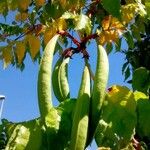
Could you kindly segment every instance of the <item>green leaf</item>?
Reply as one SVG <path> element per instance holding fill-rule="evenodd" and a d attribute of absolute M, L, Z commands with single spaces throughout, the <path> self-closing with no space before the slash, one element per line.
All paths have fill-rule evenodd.
<path fill-rule="evenodd" d="M 133 37 L 130 32 L 127 32 L 124 34 L 123 35 L 127 43 L 129 48 L 133 49 L 134 47 L 134 42 Z"/>
<path fill-rule="evenodd" d="M 99 125 L 96 132 L 95 138 L 96 142 L 98 145 L 99 146 L 109 147 L 113 149 L 120 149 L 126 147 L 127 144 L 129 144 L 131 139 L 134 134 L 134 130 L 136 123 L 136 102 L 135 102 L 133 93 L 126 87 L 122 86 L 115 85 L 108 89 L 109 91 L 108 93 L 105 101 L 102 110 L 101 120 L 99 121 Z"/>
<path fill-rule="evenodd" d="M 4 124 L 6 129 L 6 133 L 8 140 L 7 144 L 5 149 L 8 150 L 18 150 L 31 149 L 35 150 L 33 149 L 39 150 L 43 147 L 42 142 L 42 138 L 43 132 L 41 124 L 40 126 L 40 121 L 39 119 L 35 119 L 30 121 L 19 123 L 11 123 L 7 121 L 3 121 L 3 125 Z"/>
<path fill-rule="evenodd" d="M 119 38 L 118 41 L 115 42 L 115 51 L 121 51 L 122 42 L 122 38 Z"/>
<path fill-rule="evenodd" d="M 1 0 L 0 3 L 0 14 L 4 15 L 4 17 L 6 17 L 8 13 L 8 5 L 6 0 Z"/>
<path fill-rule="evenodd" d="M 60 150 L 64 149 L 69 146 L 68 145 L 70 138 L 71 134 L 72 120 L 73 113 L 75 106 L 76 100 L 74 99 L 67 99 L 59 105 L 56 109 L 54 108 L 51 109 L 48 116 L 46 118 L 46 129 L 47 139 L 49 147 L 49 148 L 54 147 L 56 148 L 54 149 Z M 59 140 L 59 145 L 58 143 Z"/>
<path fill-rule="evenodd" d="M 113 48 L 113 46 L 111 42 L 109 42 L 106 44 L 106 48 L 107 54 L 111 53 L 111 52 Z"/>
<path fill-rule="evenodd" d="M 129 65 L 125 71 L 125 77 L 124 81 L 125 81 L 129 78 L 130 74 L 130 70 Z"/>
<path fill-rule="evenodd" d="M 150 71 L 143 67 L 139 67 L 141 68 L 136 69 L 133 74 L 133 79 L 132 86 L 134 90 L 137 90 L 145 93 L 146 95 L 148 92 L 149 87 L 150 89 Z"/>
<path fill-rule="evenodd" d="M 127 67 L 129 63 L 130 62 L 125 62 L 122 67 L 122 74 L 124 74 L 125 70 Z"/>
<path fill-rule="evenodd" d="M 145 4 L 146 9 L 148 18 L 150 19 L 150 1 L 146 1 Z"/>
<path fill-rule="evenodd" d="M 56 4 L 51 3 L 47 3 L 44 8 L 44 10 L 47 14 L 49 17 L 55 18 L 55 19 L 60 17 L 63 13 L 63 10 L 60 4 L 56 2 Z"/>
<path fill-rule="evenodd" d="M 91 34 L 91 22 L 89 17 L 83 14 L 79 14 L 81 15 L 77 15 L 75 19 L 75 30 L 77 30 L 81 32 L 81 34 L 84 33 L 82 34 L 86 33 L 87 35 Z"/>
<path fill-rule="evenodd" d="M 144 93 L 140 92 L 134 92 L 134 95 L 137 102 L 137 111 L 138 117 L 136 130 L 137 134 L 141 137 L 139 138 L 143 138 L 145 137 L 150 138 L 150 128 L 149 130 L 150 125 L 150 121 L 149 117 L 150 111 L 150 101 L 148 97 L 148 95 L 147 97 Z"/>
<path fill-rule="evenodd" d="M 110 0 L 102 0 L 102 4 L 104 8 L 105 10 L 106 8 L 106 12 L 107 11 L 112 15 L 115 17 L 120 18 L 121 16 L 120 12 L 120 8 L 121 4 L 120 6 L 120 0 L 112 0 L 114 1 Z"/>
<path fill-rule="evenodd" d="M 133 24 L 131 27 L 133 37 L 138 40 L 140 41 L 141 40 L 140 31 L 141 33 L 139 26 L 137 26 Z M 141 22 L 141 24 L 142 24 L 142 23 Z"/>

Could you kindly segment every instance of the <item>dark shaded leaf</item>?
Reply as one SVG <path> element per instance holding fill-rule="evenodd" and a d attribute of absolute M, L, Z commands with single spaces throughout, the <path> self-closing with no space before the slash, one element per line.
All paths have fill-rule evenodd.
<path fill-rule="evenodd" d="M 132 35 L 131 36 L 130 32 L 126 32 L 123 36 L 124 36 L 129 48 L 133 49 L 134 47 L 134 41 Z"/>
<path fill-rule="evenodd" d="M 124 78 L 125 82 L 130 76 L 130 68 L 129 65 L 125 71 L 125 80 Z"/>
<path fill-rule="evenodd" d="M 143 67 L 139 67 L 141 68 L 136 69 L 133 74 L 133 79 L 132 86 L 134 90 L 137 90 L 145 93 L 146 95 L 148 92 L 149 87 L 150 89 L 150 71 Z"/>
<path fill-rule="evenodd" d="M 150 121 L 149 117 L 150 111 L 150 101 L 148 97 L 148 95 L 147 97 L 144 93 L 140 92 L 134 92 L 134 94 L 137 104 L 137 111 L 138 117 L 136 131 L 138 135 L 139 135 L 141 139 L 146 138 L 148 138 L 150 141 L 150 128 L 149 130 L 150 125 Z"/>
<path fill-rule="evenodd" d="M 112 0 L 114 1 L 110 0 L 102 0 L 102 4 L 104 8 L 105 10 L 106 8 L 106 12 L 107 11 L 112 15 L 115 17 L 119 18 L 120 20 L 120 15 L 121 17 L 120 12 L 120 8 L 121 4 L 120 6 L 120 0 Z"/>

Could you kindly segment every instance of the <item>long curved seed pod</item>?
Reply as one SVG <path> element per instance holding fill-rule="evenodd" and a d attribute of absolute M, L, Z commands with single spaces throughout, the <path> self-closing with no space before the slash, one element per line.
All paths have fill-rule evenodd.
<path fill-rule="evenodd" d="M 61 94 L 63 98 L 62 100 L 65 100 L 70 97 L 70 92 L 68 80 L 68 65 L 70 58 L 66 58 L 66 60 L 65 58 L 60 66 L 58 74 L 59 84 L 60 89 L 61 93 Z"/>
<path fill-rule="evenodd" d="M 59 37 L 59 35 L 55 35 L 48 43 L 45 48 L 42 59 L 41 60 L 39 71 L 38 78 L 38 99 L 40 114 L 42 119 L 45 119 L 45 117 L 48 113 L 49 109 L 52 108 L 52 104 L 51 89 L 51 76 L 52 66 L 53 56 L 57 41 Z"/>
<path fill-rule="evenodd" d="M 63 97 L 62 97 L 59 85 L 58 74 L 61 63 L 62 65 L 63 58 L 61 58 L 63 57 L 59 58 L 54 67 L 52 74 L 52 83 L 53 91 L 55 96 L 59 102 L 63 101 Z"/>
<path fill-rule="evenodd" d="M 88 130 L 89 116 L 90 98 L 90 74 L 87 66 L 85 66 L 84 71 L 82 77 L 82 79 L 79 92 L 77 101 L 74 114 L 72 130 L 71 135 L 70 149 L 73 150 L 84 150 L 86 145 L 87 136 Z"/>
<path fill-rule="evenodd" d="M 69 58 L 67 58 L 63 60 L 63 58 L 62 58 L 58 59 L 58 60 L 55 65 L 54 68 L 52 75 L 52 84 L 54 93 L 59 102 L 61 102 L 65 100 L 70 97 L 70 93 L 68 81 L 68 68 Z"/>
<path fill-rule="evenodd" d="M 93 89 L 92 93 L 91 108 L 91 112 L 90 125 L 91 127 L 89 131 L 90 131 L 90 141 L 94 135 L 97 126 L 100 118 L 101 108 L 104 100 L 106 87 L 107 85 L 109 70 L 109 66 L 108 57 L 106 51 L 102 45 L 98 45 L 97 52 L 97 62 L 96 71 L 94 79 Z"/>

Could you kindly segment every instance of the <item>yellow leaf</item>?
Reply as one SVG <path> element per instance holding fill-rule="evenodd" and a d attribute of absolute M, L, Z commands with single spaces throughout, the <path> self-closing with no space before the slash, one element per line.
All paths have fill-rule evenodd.
<path fill-rule="evenodd" d="M 130 4 L 129 4 L 122 6 L 121 10 L 122 14 L 122 18 L 123 24 L 127 24 L 131 22 L 134 18 L 135 16 L 136 11 L 137 13 L 138 6 L 135 2 L 134 4 L 132 3 Z"/>
<path fill-rule="evenodd" d="M 44 40 L 45 46 L 47 44 L 52 37 L 56 34 L 57 30 L 56 28 L 50 27 L 52 28 L 47 28 L 45 31 L 44 36 Z"/>
<path fill-rule="evenodd" d="M 63 8 L 65 8 L 67 3 L 67 0 L 60 0 L 60 3 Z"/>
<path fill-rule="evenodd" d="M 136 103 L 135 101 L 133 92 L 128 88 L 124 86 L 116 85 L 111 86 L 113 87 L 108 88 L 108 92 L 106 98 L 109 102 L 114 103 L 119 103 L 121 107 L 122 106 L 127 106 L 128 110 L 129 111 L 133 111 L 131 112 L 135 111 L 136 107 Z"/>
<path fill-rule="evenodd" d="M 7 1 L 8 6 L 9 10 L 16 10 L 18 7 L 19 0 L 10 0 L 12 1 Z"/>
<path fill-rule="evenodd" d="M 119 39 L 119 35 L 117 31 L 115 30 L 110 30 L 106 31 L 102 31 L 99 35 L 99 40 L 100 44 L 104 45 L 108 42 L 115 42 Z"/>
<path fill-rule="evenodd" d="M 62 30 L 66 30 L 67 28 L 67 24 L 65 20 L 66 19 L 60 18 L 55 21 L 57 22 L 54 22 L 54 26 L 57 26 L 57 30 L 61 31 Z"/>
<path fill-rule="evenodd" d="M 16 43 L 16 54 L 18 61 L 19 64 L 21 64 L 25 55 L 25 50 L 26 52 L 25 45 L 26 43 L 24 41 L 20 41 Z"/>
<path fill-rule="evenodd" d="M 19 8 L 24 11 L 26 11 L 27 10 L 29 5 L 30 5 L 31 1 L 32 0 L 20 0 L 19 3 Z"/>
<path fill-rule="evenodd" d="M 114 17 L 110 15 L 108 16 L 107 16 L 102 20 L 102 24 L 103 30 L 117 29 L 116 30 L 118 29 L 123 30 L 125 30 L 125 28 L 123 24 L 118 20 L 119 19 Z"/>
<path fill-rule="evenodd" d="M 44 5 L 45 4 L 45 0 L 35 0 L 36 6 L 39 6 L 37 7 Z"/>
<path fill-rule="evenodd" d="M 102 21 L 102 25 L 103 31 L 98 35 L 100 36 L 99 40 L 100 44 L 104 45 L 105 43 L 110 42 L 116 42 L 119 38 L 119 37 L 125 30 L 125 28 L 123 24 L 116 18 L 110 15 L 108 16 L 106 16 Z"/>
<path fill-rule="evenodd" d="M 33 60 L 39 51 L 40 49 L 40 39 L 37 37 L 33 35 L 28 35 L 27 34 L 26 39 L 29 45 L 30 51 L 30 53 Z"/>
<path fill-rule="evenodd" d="M 15 19 L 17 21 L 25 21 L 28 17 L 28 13 L 22 12 L 24 13 L 20 13 L 16 14 Z"/>
<path fill-rule="evenodd" d="M 2 55 L 4 63 L 3 65 L 4 69 L 8 67 L 9 64 L 11 64 L 13 56 L 12 58 L 12 47 L 5 47 L 2 51 Z"/>
<path fill-rule="evenodd" d="M 124 86 L 116 85 L 111 86 L 113 87 L 108 88 L 108 95 L 107 96 L 112 99 L 109 99 L 113 102 L 116 102 L 121 101 L 132 94 L 134 93 L 126 87 Z"/>

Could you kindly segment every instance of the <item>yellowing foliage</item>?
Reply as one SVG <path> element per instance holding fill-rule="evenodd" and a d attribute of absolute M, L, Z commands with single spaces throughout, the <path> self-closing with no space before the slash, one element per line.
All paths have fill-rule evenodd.
<path fill-rule="evenodd" d="M 5 47 L 2 51 L 2 55 L 4 63 L 3 65 L 4 69 L 8 67 L 9 64 L 11 64 L 12 58 L 12 47 L 8 46 L 10 47 Z"/>
<path fill-rule="evenodd" d="M 60 0 L 60 3 L 63 8 L 65 8 L 67 1 L 68 0 Z"/>
<path fill-rule="evenodd" d="M 103 19 L 102 24 L 102 28 L 103 28 L 102 32 L 98 35 L 100 36 L 99 40 L 100 44 L 105 45 L 105 43 L 110 42 L 116 42 L 119 38 L 119 37 L 125 29 L 124 25 L 116 18 L 111 16 L 107 16 Z"/>
<path fill-rule="evenodd" d="M 119 35 L 117 31 L 113 30 L 111 31 L 104 31 L 100 33 L 100 36 L 99 40 L 100 44 L 105 45 L 105 43 L 110 42 L 115 42 L 119 39 Z"/>
<path fill-rule="evenodd" d="M 20 0 L 19 3 L 19 8 L 24 11 L 27 10 L 28 7 L 31 2 L 31 0 Z"/>
<path fill-rule="evenodd" d="M 138 5 L 133 3 L 132 3 L 130 4 L 129 4 L 122 6 L 121 10 L 122 14 L 122 18 L 123 24 L 127 24 L 131 22 L 133 20 L 138 9 Z"/>
<path fill-rule="evenodd" d="M 30 35 L 30 34 L 26 36 L 26 41 L 28 42 L 30 50 L 30 53 L 33 60 L 39 51 L 40 49 L 40 39 L 37 37 L 33 35 Z"/>
<path fill-rule="evenodd" d="M 20 41 L 16 43 L 16 52 L 15 50 L 18 61 L 18 64 L 21 64 L 23 60 L 25 53 L 26 49 L 25 48 L 25 44 L 27 44 L 23 41 Z"/>
<path fill-rule="evenodd" d="M 110 100 L 115 103 L 119 101 L 121 101 L 127 97 L 131 97 L 129 96 L 133 94 L 132 90 L 131 92 L 127 87 L 124 86 L 114 85 L 112 87 L 108 88 L 108 92 L 107 96 L 112 99 Z"/>
<path fill-rule="evenodd" d="M 66 19 L 60 18 L 59 18 L 51 24 L 50 27 L 49 26 L 46 30 L 44 27 L 45 32 L 44 35 L 44 43 L 47 44 L 50 39 L 58 32 L 56 31 L 66 30 L 67 28 L 67 24 L 65 20 Z"/>
<path fill-rule="evenodd" d="M 15 20 L 18 21 L 25 21 L 28 17 L 28 13 L 22 12 L 24 13 L 20 13 L 16 14 Z"/>
<path fill-rule="evenodd" d="M 46 0 L 35 0 L 36 6 L 40 6 L 44 5 L 45 1 Z"/>
<path fill-rule="evenodd" d="M 53 27 L 49 27 L 51 28 L 47 28 L 45 31 L 44 36 L 44 40 L 45 46 L 47 44 L 52 37 L 56 34 L 57 30 L 57 29 Z"/>
<path fill-rule="evenodd" d="M 65 20 L 66 19 L 60 18 L 56 20 L 53 24 L 53 26 L 56 26 L 58 28 L 56 29 L 60 31 L 61 30 L 66 30 L 67 28 L 67 24 Z"/>

